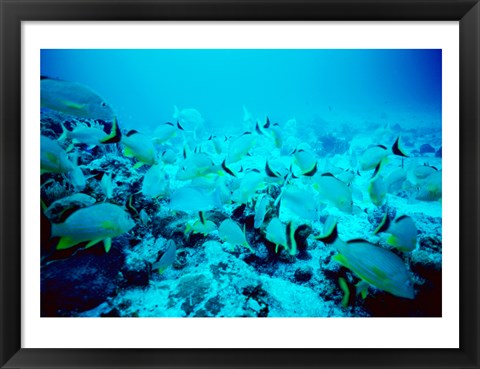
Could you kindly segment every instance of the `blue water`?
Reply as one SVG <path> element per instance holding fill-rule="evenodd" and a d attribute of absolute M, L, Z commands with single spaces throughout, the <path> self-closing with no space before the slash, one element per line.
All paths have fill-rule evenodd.
<path fill-rule="evenodd" d="M 420 116 L 436 126 L 441 123 L 441 50 L 217 50 L 41 50 L 41 75 L 83 83 L 98 92 L 115 110 L 123 128 L 151 127 L 172 119 L 174 107 L 199 109 L 208 124 L 216 126 L 236 122 L 242 119 L 242 106 L 246 106 L 254 117 L 268 115 L 280 123 L 294 117 L 305 124 L 330 122 L 353 123 L 376 120 L 400 122 L 407 127 L 417 124 L 411 118 Z"/>

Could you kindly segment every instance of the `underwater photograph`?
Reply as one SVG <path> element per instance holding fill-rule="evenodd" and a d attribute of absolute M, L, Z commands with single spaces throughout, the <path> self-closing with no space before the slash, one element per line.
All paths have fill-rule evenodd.
<path fill-rule="evenodd" d="M 442 49 L 42 49 L 41 53 L 40 90 L 40 148 L 41 256 L 40 261 L 41 317 L 293 317 L 442 317 Z"/>

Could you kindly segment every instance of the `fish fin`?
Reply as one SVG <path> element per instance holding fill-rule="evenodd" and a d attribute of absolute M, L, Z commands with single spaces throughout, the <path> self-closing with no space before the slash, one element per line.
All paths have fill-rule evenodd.
<path fill-rule="evenodd" d="M 386 241 L 387 243 L 388 244 L 392 246 L 397 247 L 399 246 L 398 238 L 394 235 L 391 234 L 387 239 Z"/>
<path fill-rule="evenodd" d="M 349 264 L 346 258 L 341 254 L 337 254 L 333 256 L 332 259 L 339 263 L 341 265 L 347 268 L 349 268 Z"/>
<path fill-rule="evenodd" d="M 111 238 L 107 238 L 103 240 L 105 252 L 108 253 L 111 248 L 112 243 L 112 239 Z"/>
<path fill-rule="evenodd" d="M 133 167 L 135 169 L 137 169 L 143 166 L 145 163 L 141 162 L 137 162 Z"/>
<path fill-rule="evenodd" d="M 85 248 L 89 248 L 95 245 L 103 240 L 104 239 L 94 239 L 96 240 L 91 240 L 85 247 Z"/>
<path fill-rule="evenodd" d="M 57 250 L 61 250 L 69 248 L 77 244 L 78 242 L 71 238 L 67 236 L 68 237 L 61 237 L 59 242 L 56 247 Z"/>
<path fill-rule="evenodd" d="M 101 143 L 106 144 L 117 143 L 121 141 L 121 135 L 122 137 L 121 131 L 118 125 L 117 119 L 118 118 L 114 117 L 110 134 L 100 141 Z"/>
<path fill-rule="evenodd" d="M 134 155 L 133 150 L 127 147 L 125 147 L 124 150 L 124 155 L 127 157 L 134 157 Z"/>
<path fill-rule="evenodd" d="M 356 284 L 356 286 L 355 284 L 357 296 L 359 294 L 361 294 L 362 298 L 365 299 L 367 297 L 368 293 L 369 284 L 365 281 L 362 280 Z"/>
<path fill-rule="evenodd" d="M 223 170 L 224 171 L 230 175 L 234 177 L 236 177 L 235 173 L 229 168 L 226 165 L 226 159 L 224 159 L 221 165 L 221 166 Z"/>
<path fill-rule="evenodd" d="M 350 297 L 350 290 L 346 281 L 345 278 L 341 277 L 340 277 L 338 281 L 340 287 L 344 294 L 341 304 L 345 309 L 348 305 L 348 304 Z"/>
<path fill-rule="evenodd" d="M 65 126 L 63 122 L 61 124 L 62 129 L 62 133 L 60 137 L 59 136 L 58 141 L 64 141 L 67 137 L 68 131 Z"/>

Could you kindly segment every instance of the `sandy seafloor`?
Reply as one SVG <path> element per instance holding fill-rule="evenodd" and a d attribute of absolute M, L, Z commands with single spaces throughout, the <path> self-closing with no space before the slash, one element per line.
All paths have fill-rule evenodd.
<path fill-rule="evenodd" d="M 388 193 L 384 206 L 375 207 L 365 191 L 372 173 L 355 176 L 354 214 L 346 214 L 330 204 L 326 205 L 318 220 L 310 224 L 314 235 L 321 234 L 327 214 L 338 216 L 338 235 L 345 240 L 361 238 L 390 249 L 385 242 L 386 234 L 372 235 L 386 211 L 394 215 L 409 215 L 414 221 L 418 230 L 416 250 L 408 253 L 394 252 L 403 258 L 411 275 L 416 296 L 413 300 L 396 297 L 371 286 L 365 300 L 353 293 L 346 307 L 342 306 L 343 293 L 337 281 L 342 276 L 352 287 L 360 279 L 332 259 L 335 252 L 332 247 L 308 237 L 306 251 L 294 257 L 283 251 L 273 255 L 267 250 L 259 231 L 253 231 L 253 210 L 247 207 L 241 215 L 233 216 L 234 205 L 206 212 L 207 218 L 218 224 L 229 216 L 241 224 L 247 223 L 247 239 L 255 250 L 255 255 L 243 247 L 233 247 L 221 241 L 216 230 L 207 235 L 192 234 L 187 238 L 184 233 L 185 223 L 192 218 L 191 214 L 169 210 L 165 205 L 169 197 L 153 199 L 135 195 L 132 205 L 138 210 L 144 209 L 148 217 L 142 219 L 133 213 L 136 225 L 130 232 L 113 239 L 112 249 L 106 255 L 101 244 L 88 249 L 79 247 L 47 255 L 42 262 L 42 316 L 96 317 L 101 316 L 142 317 L 358 317 L 381 316 L 441 316 L 442 238 L 442 201 L 419 201 L 409 192 Z M 98 148 L 83 151 L 79 160 L 83 173 L 90 178 L 84 192 L 100 202 L 105 200 L 98 175 L 113 167 L 115 187 L 112 202 L 124 206 L 129 195 L 137 191 L 147 166 L 132 170 L 133 160 L 124 156 L 119 143 L 117 147 Z M 403 159 L 405 166 L 429 164 L 441 170 L 442 160 L 436 152 L 441 146 L 441 132 L 432 130 L 422 135 L 406 130 L 401 134 L 410 157 Z M 60 175 L 42 174 L 42 196 L 48 204 L 73 193 L 66 180 Z M 177 256 L 173 265 L 160 274 L 150 268 L 165 250 L 167 239 L 174 239 L 177 245 Z M 42 134 L 55 138 L 61 133 L 55 125 L 64 116 L 48 111 L 42 111 Z M 373 143 L 371 135 L 360 133 L 349 144 L 364 149 Z M 345 168 L 349 162 L 347 153 L 329 155 L 329 164 Z M 402 159 L 391 155 L 386 168 L 402 165 Z M 170 178 L 175 178 L 176 165 L 166 165 L 165 170 Z M 398 132 L 393 132 L 379 144 L 390 145 Z M 422 144 L 432 145 L 434 152 L 420 153 Z M 171 186 L 182 185 L 172 180 Z"/>

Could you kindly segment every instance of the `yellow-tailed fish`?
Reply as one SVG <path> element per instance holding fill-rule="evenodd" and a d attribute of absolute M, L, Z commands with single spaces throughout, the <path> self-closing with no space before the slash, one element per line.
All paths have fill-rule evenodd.
<path fill-rule="evenodd" d="M 419 184 L 419 192 L 416 196 L 417 200 L 430 201 L 434 201 L 442 199 L 442 171 L 436 171 L 430 175 L 424 180 Z"/>
<path fill-rule="evenodd" d="M 204 213 L 200 211 L 199 216 L 200 219 L 198 219 L 187 222 L 185 232 L 185 234 L 192 232 L 195 234 L 201 234 L 205 236 L 217 229 L 215 223 L 211 221 L 206 219 Z"/>
<path fill-rule="evenodd" d="M 179 164 L 179 168 L 176 175 L 176 180 L 186 181 L 205 176 L 212 174 L 218 173 L 222 170 L 220 166 L 215 165 L 211 158 L 208 154 L 200 152 L 201 153 L 193 153 L 187 156 L 187 158 Z"/>
<path fill-rule="evenodd" d="M 41 173 L 66 173 L 73 170 L 75 166 L 68 158 L 67 154 L 57 142 L 47 137 L 42 135 L 41 138 Z"/>
<path fill-rule="evenodd" d="M 386 146 L 382 145 L 379 145 L 368 148 L 359 159 L 360 169 L 363 170 L 370 170 L 376 167 L 380 161 L 387 157 L 390 153 Z M 395 155 L 404 157 L 408 156 L 405 151 L 401 146 L 400 141 L 400 137 L 398 137 L 392 147 L 391 152 Z"/>
<path fill-rule="evenodd" d="M 295 163 L 301 171 L 301 175 L 308 176 L 312 176 L 316 173 L 317 169 L 317 159 L 315 155 L 311 152 L 303 149 L 299 149 L 294 151 L 294 158 Z"/>
<path fill-rule="evenodd" d="M 387 189 L 380 171 L 383 162 L 383 160 L 379 163 L 378 163 L 374 172 L 373 177 L 370 182 L 368 188 L 368 192 L 371 200 L 374 205 L 380 206 L 384 203 L 387 192 Z"/>
<path fill-rule="evenodd" d="M 89 241 L 86 247 L 90 247 L 102 241 L 103 241 L 106 253 L 110 250 L 112 238 L 119 236 L 127 232 L 134 227 L 135 224 L 125 209 L 117 205 L 106 203 L 101 203 L 77 210 L 67 218 L 65 222 L 58 224 L 52 224 L 52 236 L 61 238 L 56 248 L 59 250 L 69 248 L 83 242 Z"/>
<path fill-rule="evenodd" d="M 275 245 L 275 252 L 278 252 L 278 248 L 281 246 L 288 250 L 286 227 L 278 218 L 273 218 L 269 223 L 266 229 L 265 233 L 266 239 Z"/>
<path fill-rule="evenodd" d="M 116 118 L 114 118 L 112 125 L 110 134 L 107 134 L 103 129 L 103 127 L 97 126 L 91 126 L 84 124 L 76 124 L 71 131 L 67 130 L 63 124 L 62 125 L 63 132 L 58 141 L 62 141 L 68 138 L 71 140 L 73 144 L 84 144 L 91 148 L 103 144 L 116 143 L 121 140 L 121 132 L 118 126 Z"/>
<path fill-rule="evenodd" d="M 265 188 L 264 176 L 260 173 L 256 171 L 250 171 L 243 176 L 240 181 L 239 188 L 234 191 L 232 195 L 232 200 L 237 203 L 242 204 L 246 204 L 253 199 L 257 191 Z"/>
<path fill-rule="evenodd" d="M 176 245 L 174 241 L 170 239 L 167 243 L 165 252 L 158 261 L 153 264 L 152 266 L 152 270 L 153 270 L 157 269 L 160 274 L 164 272 L 167 268 L 173 264 L 176 258 Z M 159 239 L 155 242 L 163 242 L 163 239 Z"/>
<path fill-rule="evenodd" d="M 125 146 L 124 155 L 128 157 L 132 157 L 136 158 L 139 162 L 133 167 L 137 168 L 143 164 L 152 165 L 156 164 L 156 152 L 153 144 L 151 140 L 146 136 L 140 133 L 135 130 L 130 130 L 125 136 L 122 140 L 122 142 Z"/>
<path fill-rule="evenodd" d="M 95 119 L 101 119 L 105 121 L 112 121 L 115 116 L 113 109 L 107 104 L 105 100 L 89 87 L 79 83 L 50 78 L 43 76 L 41 78 L 41 108 L 47 108 L 67 114 L 79 117 Z"/>
<path fill-rule="evenodd" d="M 390 293 L 396 296 L 411 299 L 415 298 L 414 291 L 409 273 L 403 260 L 392 252 L 372 244 L 365 240 L 361 239 L 356 239 L 346 242 L 342 240 L 338 236 L 336 223 L 329 233 L 315 238 L 327 244 L 332 244 L 338 252 L 333 258 L 336 262 L 349 269 L 364 281 L 377 288 Z"/>
<path fill-rule="evenodd" d="M 155 129 L 152 140 L 155 144 L 161 144 L 166 142 L 172 138 L 175 137 L 178 131 L 178 127 L 174 124 L 170 122 L 166 122 Z"/>
<path fill-rule="evenodd" d="M 347 213 L 351 214 L 353 205 L 352 198 L 352 189 L 343 182 L 339 180 L 330 173 L 325 173 L 321 175 L 317 174 L 313 178 L 313 187 L 318 191 L 322 198 L 326 199 L 326 200 L 339 209 Z"/>
<path fill-rule="evenodd" d="M 390 234 L 387 240 L 388 244 L 404 252 L 408 252 L 415 249 L 417 242 L 417 229 L 414 222 L 411 217 L 404 215 L 398 217 L 391 222 L 387 214 L 386 213 L 380 224 L 375 231 L 374 234 L 385 232 Z"/>
<path fill-rule="evenodd" d="M 257 136 L 250 132 L 246 132 L 240 136 L 230 143 L 226 159 L 226 165 L 230 164 L 235 163 L 242 159 L 256 144 Z"/>
<path fill-rule="evenodd" d="M 223 241 L 228 243 L 233 246 L 238 245 L 243 246 L 247 248 L 254 253 L 254 251 L 246 239 L 245 230 L 242 231 L 240 227 L 237 223 L 230 219 L 225 219 L 220 225 L 218 230 L 219 236 Z"/>

